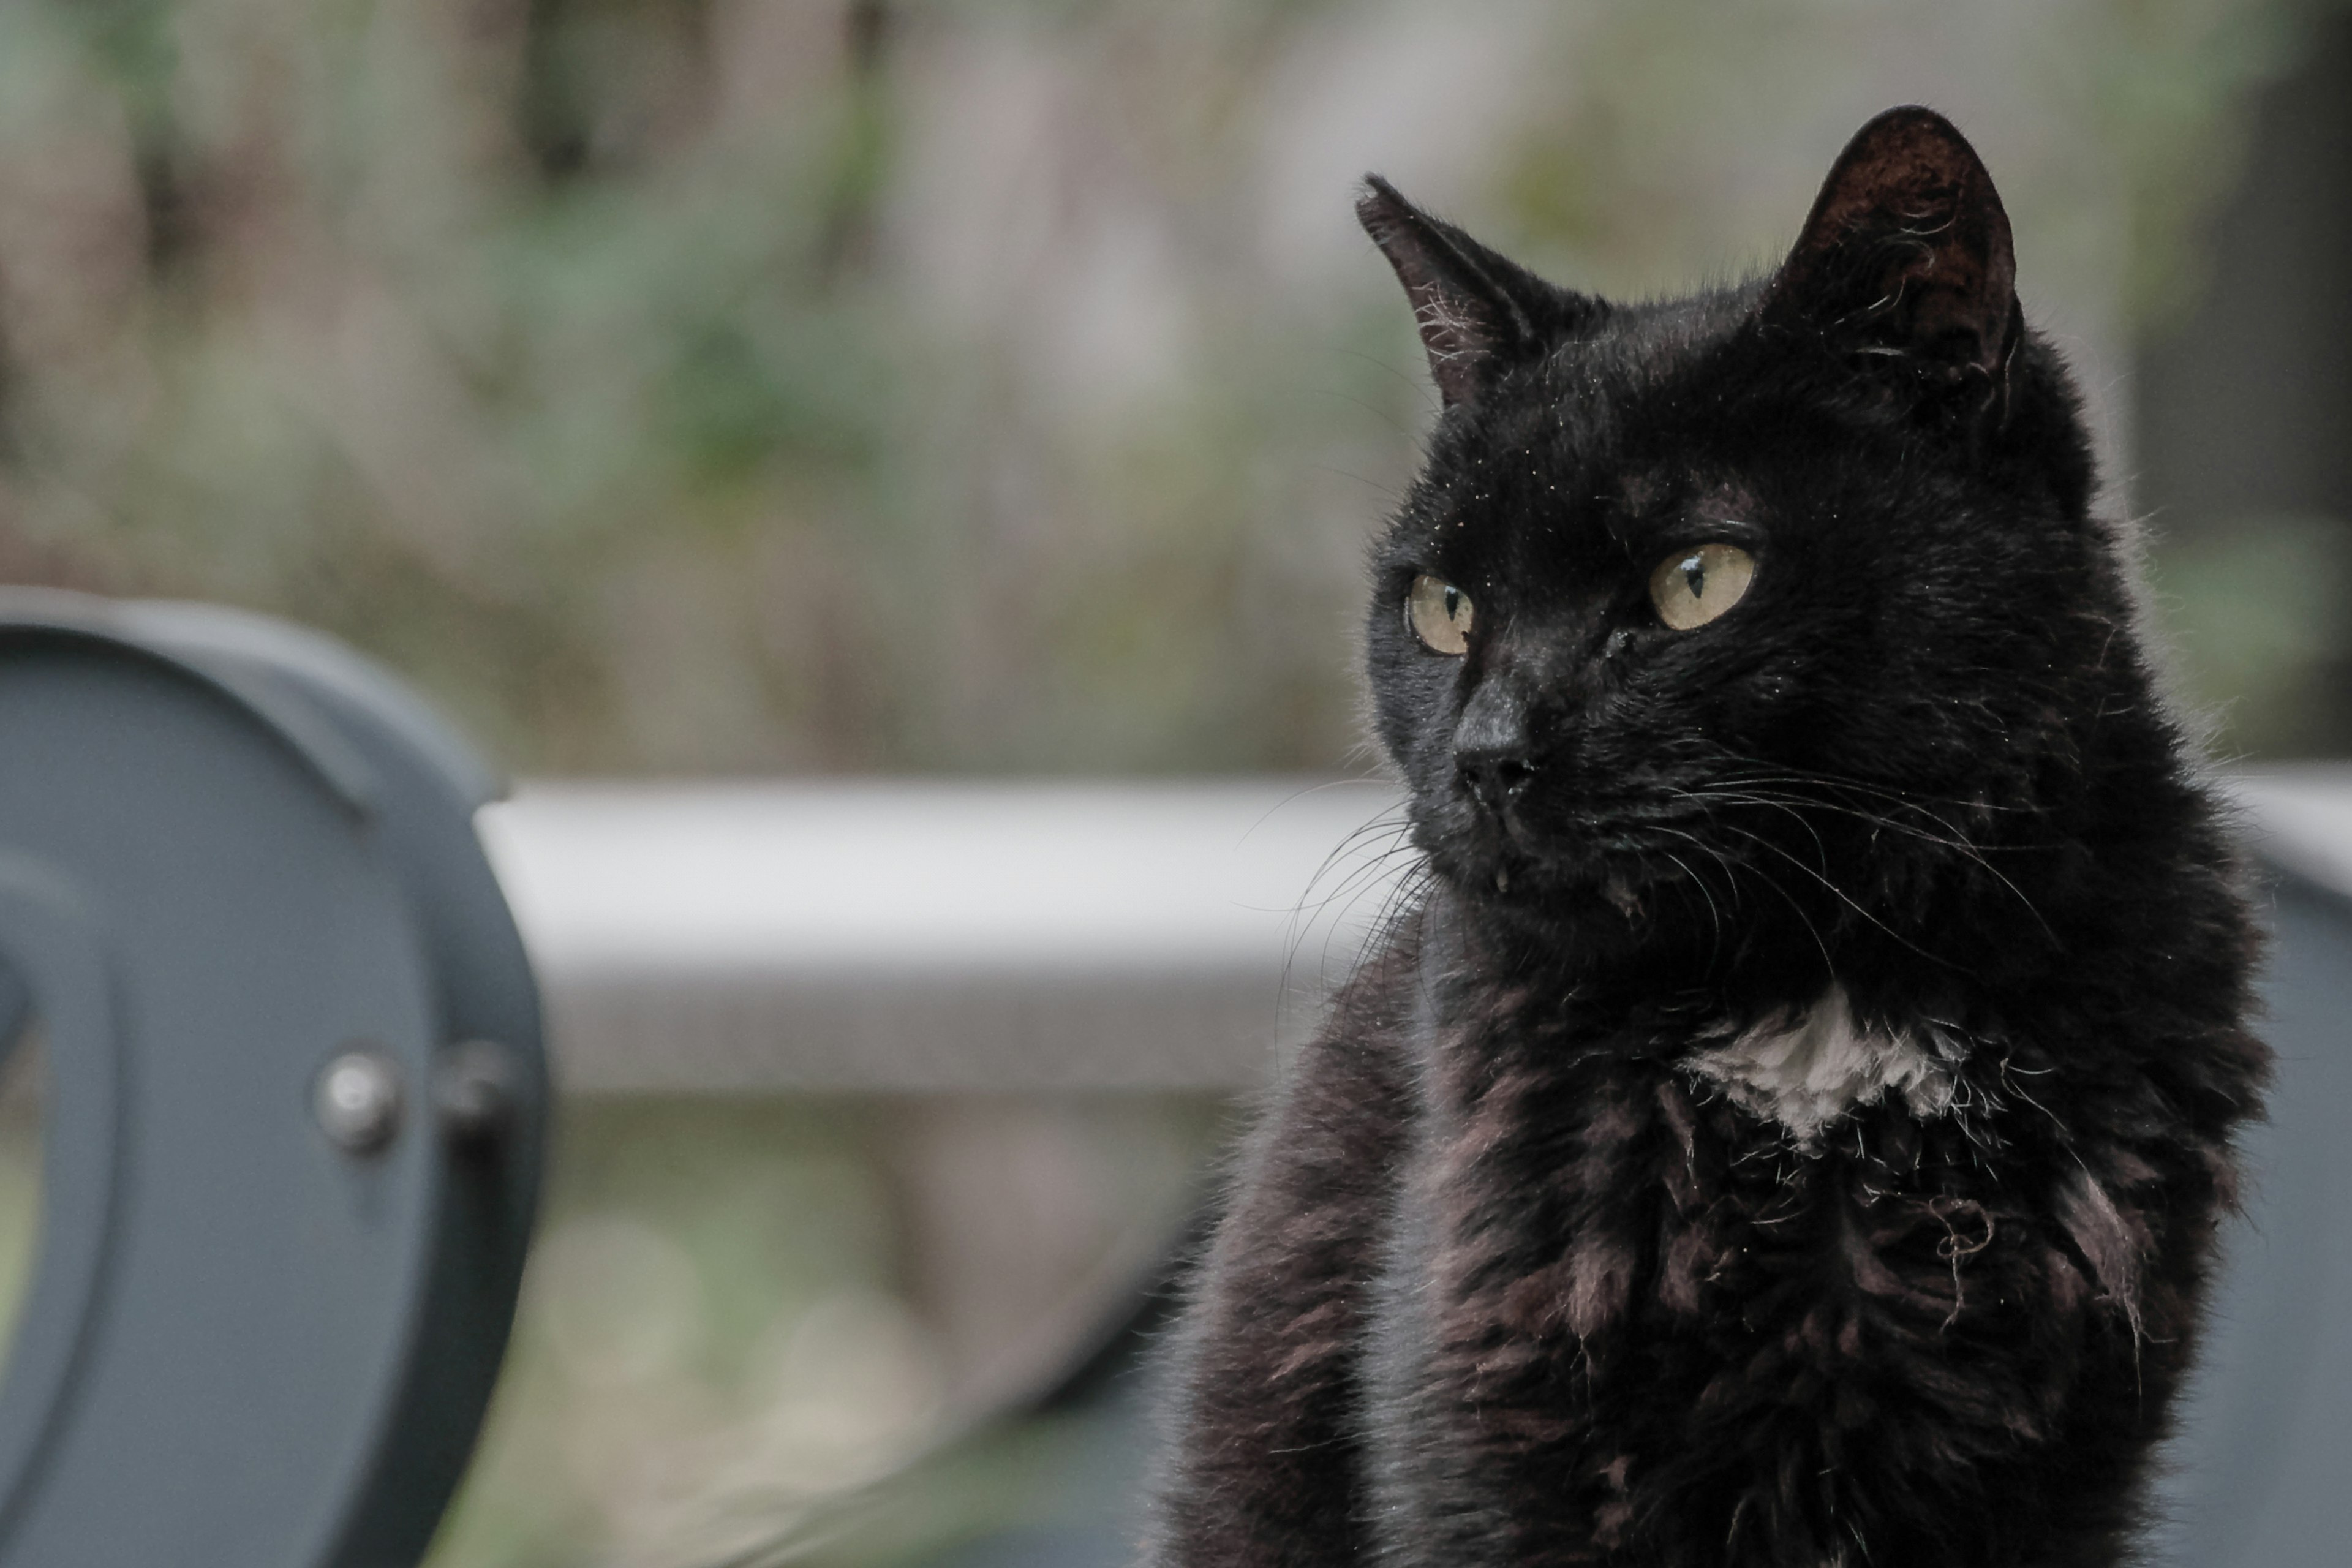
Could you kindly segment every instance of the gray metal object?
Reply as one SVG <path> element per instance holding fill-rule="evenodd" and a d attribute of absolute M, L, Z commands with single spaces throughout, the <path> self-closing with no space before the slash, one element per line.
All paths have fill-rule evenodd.
<path fill-rule="evenodd" d="M 329 640 L 223 609 L 0 591 L 0 1040 L 29 1009 L 43 1024 L 48 1059 L 40 1252 L 0 1392 L 0 1568 L 394 1568 L 417 1561 L 466 1463 L 505 1346 L 537 1194 L 547 1095 L 538 999 L 520 943 L 471 824 L 494 781 L 425 710 L 390 680 Z M 454 1051 L 496 1067 L 442 1109 Z"/>

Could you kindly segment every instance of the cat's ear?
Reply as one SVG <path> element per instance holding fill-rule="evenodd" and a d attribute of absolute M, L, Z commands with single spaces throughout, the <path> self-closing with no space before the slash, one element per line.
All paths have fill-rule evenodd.
<path fill-rule="evenodd" d="M 1937 383 L 1979 383 L 1989 401 L 1999 400 L 2023 326 L 2014 294 L 2014 262 L 2010 223 L 1984 164 L 1955 127 L 1933 110 L 1909 105 L 1881 113 L 1860 129 L 1832 166 L 1793 251 L 1768 289 L 1761 311 L 1767 322 L 1821 331 L 1848 353 L 1899 357 Z"/>
<path fill-rule="evenodd" d="M 1364 228 L 1387 258 L 1406 291 L 1444 405 L 1474 402 L 1494 374 L 1510 363 L 1539 353 L 1550 336 L 1598 314 L 1599 305 L 1541 280 L 1452 226 L 1423 213 L 1378 175 L 1369 175 L 1355 211 Z"/>

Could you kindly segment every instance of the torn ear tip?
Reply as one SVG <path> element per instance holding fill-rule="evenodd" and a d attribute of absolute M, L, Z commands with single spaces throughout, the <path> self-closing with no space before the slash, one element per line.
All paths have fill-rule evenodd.
<path fill-rule="evenodd" d="M 1385 247 L 1400 223 L 1402 211 L 1409 209 L 1409 205 L 1387 182 L 1376 174 L 1367 174 L 1354 205 L 1354 211 L 1360 224 L 1376 243 Z"/>

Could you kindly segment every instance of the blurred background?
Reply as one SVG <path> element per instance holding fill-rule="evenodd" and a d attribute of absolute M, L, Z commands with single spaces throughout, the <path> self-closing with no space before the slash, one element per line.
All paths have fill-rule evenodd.
<path fill-rule="evenodd" d="M 2352 751 L 2352 22 L 2322 0 L 1855 0 L 1372 3 L 1343 0 L 21 0 L 0 9 L 0 581 L 223 600 L 323 626 L 405 674 L 524 779 L 1362 773 L 1354 665 L 1360 562 L 1434 409 L 1407 311 L 1349 211 L 1366 169 L 1564 283 L 1640 296 L 1770 264 L 1850 131 L 1891 102 L 1924 100 L 1953 115 L 1988 159 L 2014 220 L 2027 314 L 2070 352 L 2093 405 L 2114 511 L 2147 521 L 2152 614 L 2172 634 L 2179 684 L 2231 760 Z M 432 1560 L 436 1568 L 696 1562 L 797 1528 L 819 1563 L 913 1563 L 1083 1516 L 1102 1419 L 1074 1405 L 966 1436 L 979 1411 L 1045 1387 L 1175 1237 L 1234 1114 L 1215 1087 L 1116 1093 L 616 1090 L 569 1099 L 518 1340 L 479 1459 Z M 30 1119 L 0 1093 L 0 1264 L 27 1257 Z M 888 1474 L 891 1504 L 828 1514 L 826 1500 Z"/>

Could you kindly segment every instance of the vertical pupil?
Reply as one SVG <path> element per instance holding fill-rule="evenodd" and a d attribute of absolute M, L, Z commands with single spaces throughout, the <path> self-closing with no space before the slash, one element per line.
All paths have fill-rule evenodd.
<path fill-rule="evenodd" d="M 1444 591 L 1444 606 L 1446 616 L 1450 620 L 1457 618 L 1461 592 L 1457 587 L 1449 584 Z"/>
<path fill-rule="evenodd" d="M 1701 556 L 1695 554 L 1685 562 L 1682 568 L 1689 593 L 1695 600 L 1703 599 L 1706 578 L 1706 572 Z"/>

